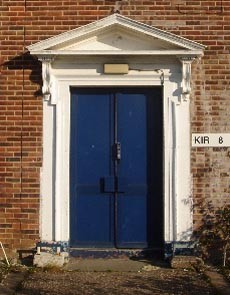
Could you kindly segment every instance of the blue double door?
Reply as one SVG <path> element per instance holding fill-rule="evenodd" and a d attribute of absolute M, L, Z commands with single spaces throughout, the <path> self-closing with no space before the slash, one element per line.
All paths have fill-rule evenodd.
<path fill-rule="evenodd" d="M 111 248 L 146 248 L 159 247 L 162 241 L 163 227 L 162 174 L 162 91 L 160 87 L 150 88 L 96 88 L 92 89 L 72 88 L 71 93 L 71 128 L 70 161 L 70 245 L 76 247 Z"/>

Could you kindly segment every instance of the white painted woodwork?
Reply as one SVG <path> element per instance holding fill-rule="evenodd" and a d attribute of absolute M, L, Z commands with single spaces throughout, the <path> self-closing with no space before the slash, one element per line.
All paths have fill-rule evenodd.
<path fill-rule="evenodd" d="M 190 128 L 189 105 L 191 70 L 191 64 L 194 59 L 203 55 L 204 46 L 195 42 L 135 21 L 118 14 L 114 14 L 96 22 L 90 24 L 34 44 L 28 47 L 30 53 L 36 56 L 43 62 L 43 86 L 42 90 L 44 95 L 43 114 L 44 137 L 43 144 L 43 165 L 41 175 L 41 240 L 46 241 L 69 241 L 69 171 L 70 127 L 70 87 L 125 86 L 156 86 L 163 85 L 164 89 L 163 99 L 164 117 L 163 127 L 164 133 L 164 161 L 163 165 L 164 193 L 164 234 L 165 242 L 182 241 L 189 241 L 192 231 L 192 203 L 190 169 Z M 110 64 L 128 64 L 129 70 L 127 74 L 105 75 L 103 67 L 105 63 Z"/>

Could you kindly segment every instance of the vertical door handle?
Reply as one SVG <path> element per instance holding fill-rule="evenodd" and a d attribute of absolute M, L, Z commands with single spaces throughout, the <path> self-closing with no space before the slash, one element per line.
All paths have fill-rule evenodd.
<path fill-rule="evenodd" d="M 122 143 L 119 142 L 115 143 L 113 147 L 113 151 L 114 159 L 118 161 L 122 160 L 121 159 L 121 144 Z"/>

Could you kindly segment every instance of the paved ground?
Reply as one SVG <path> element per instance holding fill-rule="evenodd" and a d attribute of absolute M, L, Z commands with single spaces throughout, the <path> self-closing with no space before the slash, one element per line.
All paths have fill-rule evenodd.
<path fill-rule="evenodd" d="M 210 285 L 202 276 L 196 273 L 182 270 L 162 269 L 157 269 L 149 272 L 94 272 L 43 272 L 39 271 L 32 274 L 25 280 L 21 286 L 21 290 L 19 290 L 14 294 L 21 295 L 31 294 L 35 295 L 40 294 L 55 295 L 59 294 L 74 295 L 97 295 L 101 294 L 116 295 L 140 295 L 144 294 L 159 295 L 173 294 L 178 295 L 182 294 L 185 295 L 212 295 L 216 294 L 214 289 Z"/>
<path fill-rule="evenodd" d="M 93 259 L 84 259 L 70 263 L 66 269 L 60 270 L 53 268 L 28 270 L 26 274 L 24 269 L 10 274 L 4 281 L 0 289 L 0 295 L 8 295 L 12 294 L 19 295 L 95 295 L 103 294 L 108 295 L 164 295 L 203 295 L 230 294 L 230 291 L 227 285 L 222 284 L 221 293 L 216 293 L 216 289 L 210 284 L 210 280 L 202 273 L 199 273 L 193 270 L 181 269 L 171 269 L 167 264 L 161 263 L 153 263 L 142 261 L 133 261 L 122 259 L 107 260 Z M 214 272 L 214 279 L 219 283 L 222 277 L 216 277 Z"/>

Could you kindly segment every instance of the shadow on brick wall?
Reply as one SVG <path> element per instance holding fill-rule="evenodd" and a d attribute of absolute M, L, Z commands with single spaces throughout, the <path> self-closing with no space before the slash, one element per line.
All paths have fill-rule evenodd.
<path fill-rule="evenodd" d="M 16 56 L 13 58 L 1 64 L 1 65 L 3 69 L 2 73 L 3 75 L 6 71 L 5 75 L 10 77 L 13 79 L 11 80 L 19 81 L 19 83 L 14 82 L 16 83 L 13 85 L 21 84 L 19 85 L 23 84 L 23 89 L 28 90 L 33 89 L 32 84 L 36 84 L 38 85 L 34 85 L 35 91 L 31 90 L 31 91 L 35 97 L 42 96 L 42 65 L 40 61 L 39 61 L 28 52 L 23 53 L 23 54 Z M 12 74 L 11 71 L 16 71 Z M 28 79 L 30 82 L 32 83 L 28 83 Z"/>

